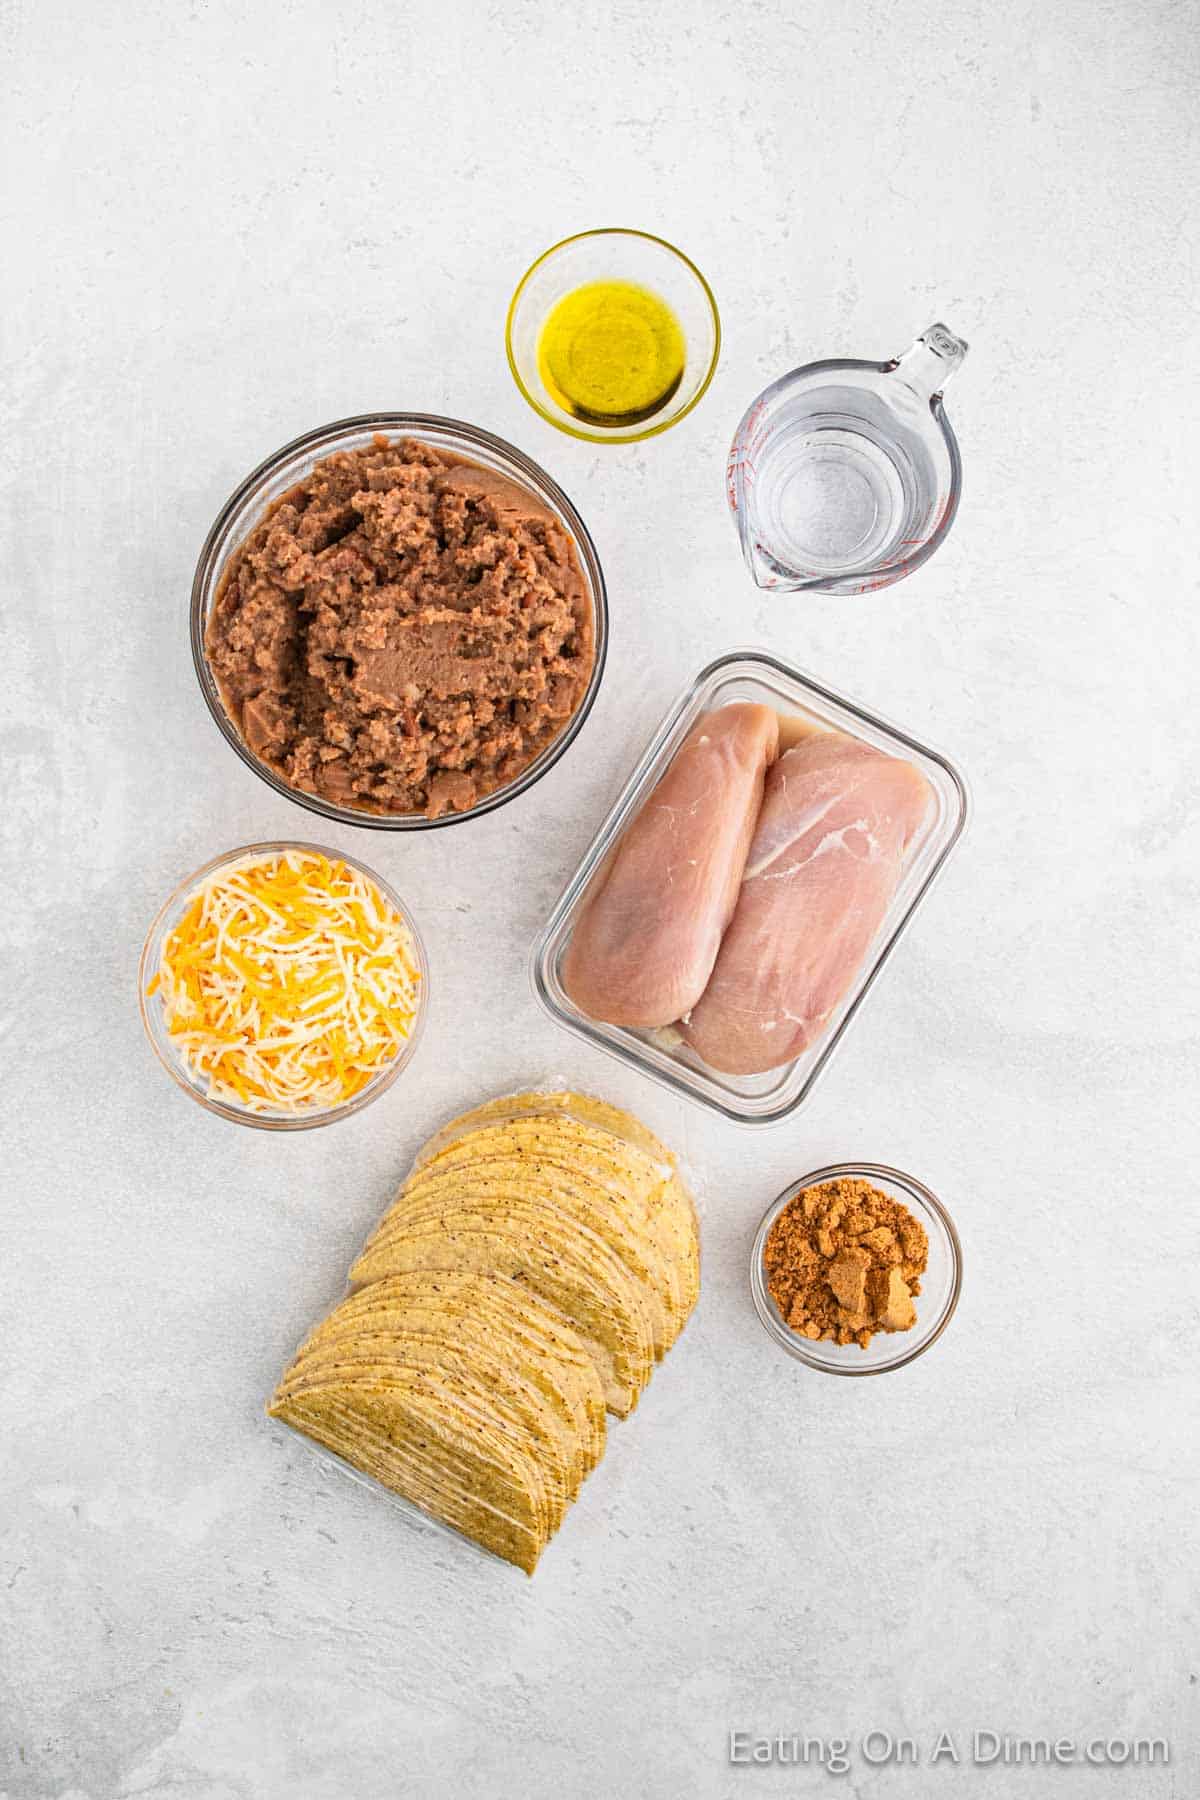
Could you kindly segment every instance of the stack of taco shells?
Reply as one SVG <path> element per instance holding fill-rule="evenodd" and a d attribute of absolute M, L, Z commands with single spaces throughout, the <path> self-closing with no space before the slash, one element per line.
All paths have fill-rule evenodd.
<path fill-rule="evenodd" d="M 349 1272 L 353 1291 L 306 1338 L 273 1397 L 268 1411 L 451 1528 L 529 1573 L 605 1449 L 606 1411 L 625 1418 L 634 1408 L 652 1370 L 679 1335 L 699 1295 L 699 1241 L 694 1207 L 669 1152 L 638 1120 L 602 1102 L 574 1093 L 527 1093 L 490 1102 L 452 1121 L 432 1139 Z"/>

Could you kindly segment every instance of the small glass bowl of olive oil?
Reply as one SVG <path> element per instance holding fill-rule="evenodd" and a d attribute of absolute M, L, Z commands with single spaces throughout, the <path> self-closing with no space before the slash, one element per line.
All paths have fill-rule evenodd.
<path fill-rule="evenodd" d="M 592 442 L 631 442 L 661 433 L 687 414 L 703 396 L 715 371 L 720 347 L 720 323 L 716 303 L 705 278 L 686 256 L 662 239 L 633 229 L 603 228 L 573 236 L 548 249 L 522 277 L 509 307 L 505 345 L 514 379 L 527 401 L 543 418 L 565 432 Z"/>

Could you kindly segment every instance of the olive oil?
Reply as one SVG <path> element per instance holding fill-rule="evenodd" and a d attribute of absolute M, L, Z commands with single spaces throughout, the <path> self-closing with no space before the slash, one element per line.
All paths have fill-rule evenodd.
<path fill-rule="evenodd" d="M 649 420 L 668 403 L 681 384 L 686 362 L 686 345 L 682 328 L 670 307 L 654 292 L 628 281 L 593 281 L 574 290 L 557 302 L 544 321 L 538 343 L 539 372 L 548 391 L 566 412 L 586 423 L 617 428 Z"/>

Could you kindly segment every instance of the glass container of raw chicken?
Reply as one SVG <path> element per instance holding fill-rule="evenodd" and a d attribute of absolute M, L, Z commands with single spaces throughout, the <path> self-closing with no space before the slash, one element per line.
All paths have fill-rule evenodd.
<path fill-rule="evenodd" d="M 969 806 L 965 782 L 951 761 L 910 735 L 762 651 L 731 652 L 703 670 L 672 707 L 563 892 L 533 953 L 533 981 L 540 1001 L 557 1021 L 610 1053 L 732 1120 L 749 1124 L 778 1122 L 803 1104 L 964 830 Z"/>

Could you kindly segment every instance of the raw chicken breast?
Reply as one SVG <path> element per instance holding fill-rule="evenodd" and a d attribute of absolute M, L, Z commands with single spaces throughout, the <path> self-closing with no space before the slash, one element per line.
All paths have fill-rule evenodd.
<path fill-rule="evenodd" d="M 850 987 L 899 882 L 906 851 L 924 821 L 931 797 L 925 780 L 913 766 L 840 734 L 828 733 L 811 738 L 786 752 L 770 771 L 738 901 L 707 988 L 682 1028 L 688 1044 L 715 1070 L 741 1075 L 763 1072 L 791 1061 L 813 1040 Z"/>
<path fill-rule="evenodd" d="M 572 1001 L 589 1016 L 615 1024 L 650 1028 L 668 1025 L 690 1009 L 704 991 L 734 908 L 763 792 L 765 770 L 778 749 L 778 719 L 770 707 L 735 702 L 703 716 L 682 743 L 668 769 L 623 834 L 575 926 L 564 961 L 563 984 Z"/>

